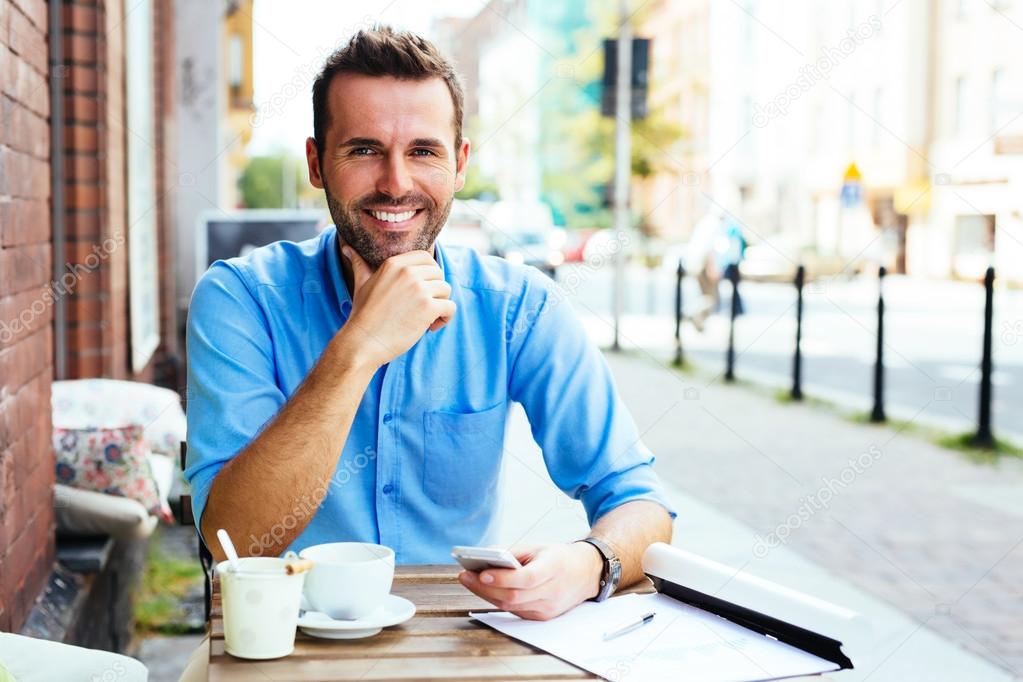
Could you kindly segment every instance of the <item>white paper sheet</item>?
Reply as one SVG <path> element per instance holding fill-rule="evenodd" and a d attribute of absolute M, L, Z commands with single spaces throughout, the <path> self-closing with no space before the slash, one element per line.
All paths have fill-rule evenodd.
<path fill-rule="evenodd" d="M 630 594 L 610 599 L 600 603 L 584 602 L 568 613 L 549 621 L 528 621 L 506 612 L 471 614 L 474 618 L 507 635 L 539 648 L 613 682 L 643 682 L 655 680 L 693 680 L 727 682 L 757 681 L 833 671 L 839 668 L 836 664 L 765 636 L 660 594 Z M 605 641 L 603 634 L 651 612 L 656 614 L 652 622 L 617 638 Z"/>

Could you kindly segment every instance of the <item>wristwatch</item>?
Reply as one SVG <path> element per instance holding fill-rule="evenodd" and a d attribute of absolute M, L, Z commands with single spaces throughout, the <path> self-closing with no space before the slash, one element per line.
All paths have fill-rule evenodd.
<path fill-rule="evenodd" d="M 611 596 L 618 587 L 621 576 L 621 561 L 608 544 L 601 540 L 593 537 L 589 537 L 579 541 L 588 543 L 595 547 L 601 555 L 603 560 L 603 568 L 600 580 L 600 588 L 597 595 L 591 601 L 601 602 Z"/>

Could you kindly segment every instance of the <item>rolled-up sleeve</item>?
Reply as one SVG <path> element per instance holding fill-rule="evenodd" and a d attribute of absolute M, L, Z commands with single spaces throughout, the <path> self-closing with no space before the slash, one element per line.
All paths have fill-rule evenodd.
<path fill-rule="evenodd" d="M 286 402 L 286 398 L 277 385 L 272 342 L 264 313 L 243 278 L 244 274 L 229 263 L 218 261 L 203 276 L 194 290 L 189 309 L 187 332 L 188 372 L 187 407 L 187 466 L 183 474 L 190 483 L 195 523 L 199 526 L 213 480 L 222 467 L 249 443 Z"/>
<path fill-rule="evenodd" d="M 634 500 L 648 500 L 660 503 L 675 519 L 676 513 L 667 502 L 663 487 L 653 468 L 655 457 L 642 442 L 635 423 L 617 392 L 611 372 L 601 352 L 587 336 L 580 321 L 559 290 L 536 275 L 528 278 L 520 304 L 507 320 L 510 358 L 510 397 L 523 405 L 553 481 L 564 493 L 582 501 L 591 524 L 617 506 Z"/>

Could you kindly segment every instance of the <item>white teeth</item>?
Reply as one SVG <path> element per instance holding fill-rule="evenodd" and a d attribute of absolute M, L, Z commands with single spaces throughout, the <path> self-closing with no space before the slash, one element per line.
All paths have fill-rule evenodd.
<path fill-rule="evenodd" d="M 379 220 L 389 222 L 402 222 L 411 218 L 415 215 L 416 210 L 399 213 L 395 213 L 379 211 L 369 211 L 373 216 Z"/>

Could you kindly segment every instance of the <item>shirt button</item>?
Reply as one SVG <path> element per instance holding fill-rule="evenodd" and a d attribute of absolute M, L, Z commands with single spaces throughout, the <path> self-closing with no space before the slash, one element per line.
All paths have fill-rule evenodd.
<path fill-rule="evenodd" d="M 391 484 L 387 484 L 383 486 L 382 491 L 385 494 L 390 494 L 394 491 L 394 486 Z"/>
<path fill-rule="evenodd" d="M 393 415 L 391 413 L 387 413 L 383 415 L 383 420 L 382 420 L 384 424 L 390 423 L 393 419 Z"/>

